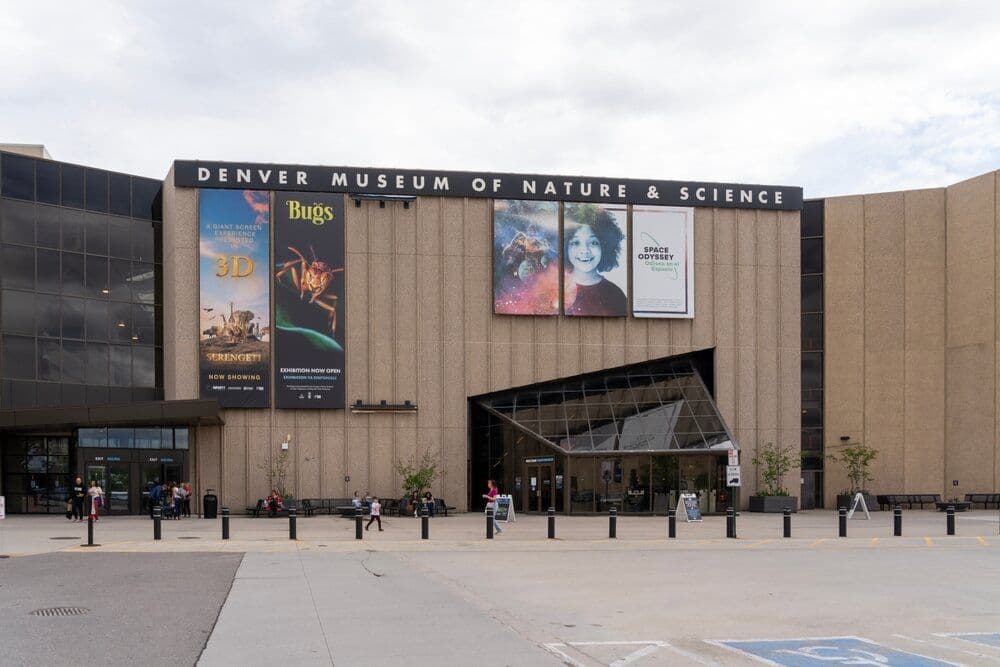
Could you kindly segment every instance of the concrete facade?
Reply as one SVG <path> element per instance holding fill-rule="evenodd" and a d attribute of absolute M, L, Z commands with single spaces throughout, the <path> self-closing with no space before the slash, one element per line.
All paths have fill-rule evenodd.
<path fill-rule="evenodd" d="M 421 197 L 407 209 L 397 203 L 380 208 L 377 202 L 346 205 L 346 255 L 347 401 L 414 400 L 420 408 L 417 414 L 353 414 L 348 410 L 225 409 L 223 427 L 200 427 L 194 440 L 191 475 L 199 489 L 216 488 L 222 501 L 237 510 L 267 493 L 266 467 L 287 435 L 291 436 L 290 486 L 297 497 L 345 497 L 358 490 L 391 497 L 402 493 L 394 463 L 430 452 L 440 463 L 434 494 L 463 509 L 468 505 L 468 396 L 706 348 L 715 348 L 716 401 L 743 451 L 744 499 L 757 487 L 751 459 L 759 445 L 774 442 L 800 449 L 800 319 L 799 212 L 697 208 L 695 218 L 696 317 L 692 320 L 499 316 L 492 315 L 491 254 L 491 199 Z M 172 172 L 164 182 L 164 386 L 167 399 L 198 398 L 198 190 L 174 187 Z M 789 474 L 785 486 L 798 493 L 798 469 Z"/>
<path fill-rule="evenodd" d="M 875 493 L 938 493 L 947 498 L 978 492 L 996 492 L 1000 486 L 1000 395 L 997 391 L 1000 331 L 997 326 L 1000 273 L 997 266 L 998 172 L 992 172 L 945 188 L 830 198 L 825 201 L 824 260 L 825 361 L 824 420 L 826 453 L 835 455 L 845 443 L 865 442 L 879 451 L 870 488 Z M 825 497 L 828 508 L 847 484 L 842 465 L 826 462 Z"/>

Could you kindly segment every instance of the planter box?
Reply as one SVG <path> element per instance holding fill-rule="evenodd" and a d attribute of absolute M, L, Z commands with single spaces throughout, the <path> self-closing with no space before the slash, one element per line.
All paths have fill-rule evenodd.
<path fill-rule="evenodd" d="M 836 510 L 842 507 L 846 507 L 849 511 L 853 504 L 854 496 L 846 494 L 839 494 L 836 498 L 836 506 L 832 509 Z M 875 496 L 867 493 L 862 493 L 869 512 L 874 511 L 879 511 L 880 508 Z"/>
<path fill-rule="evenodd" d="M 749 511 L 754 512 L 777 513 L 782 513 L 785 507 L 790 507 L 792 512 L 797 512 L 798 508 L 798 498 L 794 496 L 750 496 L 749 501 Z"/>

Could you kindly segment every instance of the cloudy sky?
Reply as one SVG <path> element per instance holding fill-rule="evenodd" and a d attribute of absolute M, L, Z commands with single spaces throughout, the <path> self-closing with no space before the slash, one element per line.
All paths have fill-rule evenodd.
<path fill-rule="evenodd" d="M 9 3 L 0 14 L 0 142 L 45 143 L 54 158 L 161 178 L 174 158 L 547 173 L 803 185 L 808 196 L 940 186 L 1000 167 L 1000 2 L 987 2 L 543 2 L 216 2 L 114 3 L 93 1 Z"/>

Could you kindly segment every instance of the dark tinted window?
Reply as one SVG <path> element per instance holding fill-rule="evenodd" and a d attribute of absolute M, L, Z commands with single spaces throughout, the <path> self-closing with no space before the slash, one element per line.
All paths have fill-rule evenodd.
<path fill-rule="evenodd" d="M 801 240 L 801 272 L 804 274 L 814 274 L 823 272 L 823 241 L 820 237 L 815 239 L 805 239 Z"/>
<path fill-rule="evenodd" d="M 38 379 L 50 381 L 61 381 L 62 377 L 61 366 L 61 347 L 58 341 L 39 340 L 37 346 L 38 358 L 37 362 L 38 374 Z"/>
<path fill-rule="evenodd" d="M 84 255 L 73 253 L 62 253 L 62 294 L 68 295 L 81 296 L 86 293 L 85 282 L 85 262 Z"/>
<path fill-rule="evenodd" d="M 61 255 L 58 251 L 52 250 L 39 249 L 36 251 L 37 259 L 36 265 L 37 287 L 37 291 L 56 294 L 60 292 L 61 288 Z M 80 255 L 78 257 L 82 258 L 84 256 Z"/>
<path fill-rule="evenodd" d="M 86 252 L 91 254 L 108 255 L 108 220 L 107 216 L 94 214 L 87 214 L 85 223 L 86 231 Z"/>
<path fill-rule="evenodd" d="M 2 232 L 3 242 L 33 245 L 35 241 L 35 204 L 13 200 L 3 200 L 0 209 Z"/>
<path fill-rule="evenodd" d="M 153 347 L 139 346 L 132 347 L 132 370 L 133 374 L 132 385 L 139 387 L 150 387 L 154 386 L 155 374 L 155 356 Z"/>
<path fill-rule="evenodd" d="M 84 208 L 84 168 L 73 165 L 63 164 L 61 169 L 62 173 L 62 190 L 61 195 L 62 205 L 75 208 Z"/>
<path fill-rule="evenodd" d="M 35 294 L 35 314 L 36 334 L 40 336 L 53 337 L 59 337 L 61 329 L 60 326 L 60 299 L 57 295 Z"/>
<path fill-rule="evenodd" d="M 102 170 L 86 169 L 86 208 L 91 211 L 106 212 L 108 208 L 108 173 Z"/>
<path fill-rule="evenodd" d="M 815 237 L 822 236 L 824 232 L 824 203 L 821 199 L 814 201 L 809 201 L 804 203 L 801 215 L 801 237 Z"/>
<path fill-rule="evenodd" d="M 35 407 L 36 403 L 35 392 L 35 383 L 14 380 L 12 383 L 13 396 L 12 401 L 14 409 Z"/>
<path fill-rule="evenodd" d="M 10 154 L 3 154 L 0 166 L 0 192 L 3 196 L 30 200 L 34 200 L 34 186 L 35 182 L 34 167 L 35 159 L 28 157 Z"/>
<path fill-rule="evenodd" d="M 812 275 L 810 276 L 803 276 L 801 280 L 801 313 L 807 313 L 822 312 L 823 308 L 823 277 L 820 275 Z"/>
<path fill-rule="evenodd" d="M 132 217 L 158 221 L 161 217 L 159 213 L 159 195 L 162 185 L 159 181 L 140 178 L 132 178 Z"/>
<path fill-rule="evenodd" d="M 84 321 L 85 315 L 85 303 L 84 299 L 68 297 L 62 297 L 61 304 L 62 334 L 63 338 L 83 339 L 85 331 Z"/>
<path fill-rule="evenodd" d="M 131 263 L 125 260 L 113 260 L 110 261 L 110 298 L 114 300 L 128 301 L 131 297 Z"/>
<path fill-rule="evenodd" d="M 64 208 L 60 210 L 61 228 L 61 248 L 66 251 L 79 252 L 84 252 L 85 220 L 85 213 L 78 211 Z"/>
<path fill-rule="evenodd" d="M 2 374 L 4 378 L 27 379 L 35 379 L 35 339 L 29 337 L 3 336 L 3 362 Z"/>
<path fill-rule="evenodd" d="M 62 348 L 62 356 L 63 378 L 64 382 L 77 383 L 81 384 L 85 382 L 86 355 L 86 348 L 83 342 L 63 341 Z"/>
<path fill-rule="evenodd" d="M 41 160 L 36 162 L 36 189 L 37 201 L 41 203 L 54 204 L 58 205 L 60 202 L 60 174 L 59 163 Z"/>
<path fill-rule="evenodd" d="M 108 341 L 108 302 L 94 299 L 88 299 L 85 308 L 86 339 L 92 341 Z"/>
<path fill-rule="evenodd" d="M 34 294 L 30 292 L 25 292 L 13 290 L 3 290 L 0 296 L 0 326 L 3 332 L 16 334 L 33 335 L 35 331 L 35 323 L 34 319 L 35 307 Z"/>
<path fill-rule="evenodd" d="M 59 407 L 62 403 L 62 394 L 60 384 L 42 382 L 37 384 L 37 407 Z"/>
<path fill-rule="evenodd" d="M 131 258 L 137 261 L 142 261 L 149 262 L 154 261 L 155 245 L 155 232 L 153 223 L 140 221 L 133 221 L 131 226 L 132 238 L 132 243 Z"/>
<path fill-rule="evenodd" d="M 823 349 L 823 315 L 820 313 L 802 315 L 801 334 L 801 347 L 803 351 L 819 351 Z"/>
<path fill-rule="evenodd" d="M 36 241 L 38 246 L 58 249 L 60 246 L 60 221 L 59 208 L 54 206 L 47 206 L 41 205 L 36 208 Z"/>
<path fill-rule="evenodd" d="M 109 385 L 109 349 L 107 345 L 95 343 L 88 343 L 87 348 L 87 368 L 86 372 L 89 383 L 95 385 Z"/>
<path fill-rule="evenodd" d="M 110 338 L 111 342 L 118 342 L 127 343 L 131 341 L 131 304 L 124 302 L 112 302 L 109 304 Z"/>
<path fill-rule="evenodd" d="M 107 258 L 88 255 L 86 261 L 86 296 L 99 299 L 107 299 L 109 294 L 108 279 L 109 264 Z"/>
<path fill-rule="evenodd" d="M 108 224 L 109 232 L 109 252 L 111 256 L 122 258 L 130 258 L 131 254 L 131 245 L 130 240 L 131 224 L 129 219 L 118 217 L 111 217 Z"/>
<path fill-rule="evenodd" d="M 131 350 L 130 346 L 116 345 L 111 346 L 110 362 L 110 384 L 114 386 L 121 386 L 123 387 L 131 385 Z"/>
<path fill-rule="evenodd" d="M 823 377 L 822 352 L 807 352 L 803 351 L 801 355 L 802 371 L 802 389 L 822 389 L 823 385 Z"/>
<path fill-rule="evenodd" d="M 109 209 L 110 213 L 119 215 L 128 216 L 131 214 L 131 203 L 130 199 L 131 179 L 129 176 L 115 173 L 109 173 Z"/>
<path fill-rule="evenodd" d="M 18 246 L 4 246 L 0 252 L 2 259 L 0 263 L 0 284 L 7 288 L 17 288 L 31 290 L 35 289 L 35 253 L 34 248 Z"/>

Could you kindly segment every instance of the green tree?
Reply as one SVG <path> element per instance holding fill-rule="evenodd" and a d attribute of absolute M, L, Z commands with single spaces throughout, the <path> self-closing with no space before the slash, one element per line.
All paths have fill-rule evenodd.
<path fill-rule="evenodd" d="M 856 443 L 842 449 L 838 455 L 832 454 L 827 457 L 832 461 L 842 463 L 845 467 L 850 485 L 849 493 L 852 495 L 859 492 L 867 492 L 866 484 L 874 479 L 870 473 L 871 464 L 877 457 L 879 451 L 862 443 Z"/>
<path fill-rule="evenodd" d="M 791 454 L 791 447 L 779 447 L 770 442 L 760 448 L 758 455 L 752 459 L 752 463 L 757 468 L 763 482 L 763 489 L 756 495 L 769 496 L 789 496 L 789 492 L 781 485 L 782 479 L 792 469 L 793 461 Z"/>
<path fill-rule="evenodd" d="M 396 470 L 402 481 L 402 488 L 407 494 L 416 493 L 420 495 L 432 485 L 437 475 L 437 464 L 429 453 L 424 453 L 419 460 L 411 459 L 409 463 L 404 464 L 401 460 L 396 462 Z"/>

